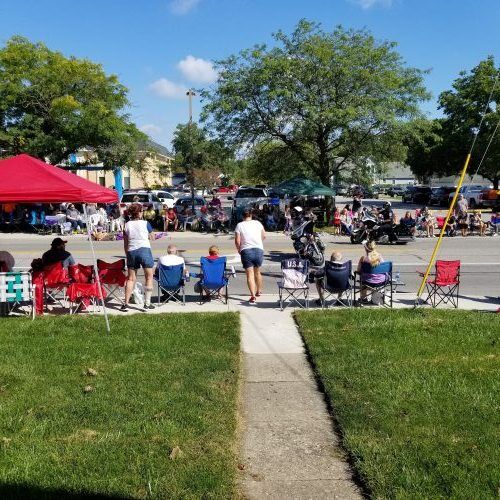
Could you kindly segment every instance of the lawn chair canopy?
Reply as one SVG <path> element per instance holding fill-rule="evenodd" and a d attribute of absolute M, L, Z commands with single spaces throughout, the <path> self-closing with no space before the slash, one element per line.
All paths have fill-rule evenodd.
<path fill-rule="evenodd" d="M 335 191 L 331 188 L 311 179 L 302 176 L 298 176 L 283 182 L 275 186 L 273 190 L 279 193 L 294 196 L 335 196 Z"/>
<path fill-rule="evenodd" d="M 101 186 L 57 167 L 25 154 L 21 154 L 4 160 L 0 160 L 0 203 L 14 202 L 19 203 L 59 203 L 63 202 L 84 203 L 114 203 L 118 201 L 118 196 L 116 191 Z"/>

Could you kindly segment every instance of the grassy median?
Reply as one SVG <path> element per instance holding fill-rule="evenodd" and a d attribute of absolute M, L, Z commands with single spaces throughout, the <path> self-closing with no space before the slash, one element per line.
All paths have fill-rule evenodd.
<path fill-rule="evenodd" d="M 208 314 L 137 315 L 111 318 L 112 334 L 105 335 L 103 317 L 67 317 L 38 319 L 34 322 L 18 318 L 1 319 L 0 327 L 0 498 L 79 498 L 88 494 L 116 498 L 229 498 L 235 493 L 236 452 L 235 448 L 236 406 L 239 368 L 239 320 L 236 314 Z"/>
<path fill-rule="evenodd" d="M 379 498 L 497 498 L 500 484 L 499 407 L 500 381 L 500 316 L 495 314 L 452 311 L 427 311 L 345 310 L 331 312 L 299 312 L 296 317 L 319 376 L 324 386 L 343 435 L 343 442 L 371 496 Z"/>

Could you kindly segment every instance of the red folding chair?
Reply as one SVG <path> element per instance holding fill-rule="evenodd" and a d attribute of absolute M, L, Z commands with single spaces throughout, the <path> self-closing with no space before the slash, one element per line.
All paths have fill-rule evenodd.
<path fill-rule="evenodd" d="M 436 224 L 438 229 L 441 230 L 443 228 L 445 221 L 446 218 L 441 216 L 437 216 L 436 219 Z"/>
<path fill-rule="evenodd" d="M 58 262 L 43 267 L 43 274 L 44 304 L 47 305 L 49 299 L 67 309 L 66 296 L 66 290 L 70 283 L 68 272 L 62 265 L 62 262 Z"/>
<path fill-rule="evenodd" d="M 124 287 L 127 280 L 127 277 L 125 273 L 125 259 L 121 259 L 112 263 L 108 263 L 101 260 L 97 260 L 97 264 L 100 282 L 107 293 L 107 298 L 110 299 L 113 297 L 121 303 L 124 303 L 123 298 L 119 295 L 119 291 Z"/>
<path fill-rule="evenodd" d="M 94 280 L 94 269 L 92 265 L 77 264 L 68 267 L 69 277 L 71 282 L 78 283 L 92 283 Z"/>
<path fill-rule="evenodd" d="M 91 305 L 94 312 L 99 311 L 101 304 L 100 305 L 101 296 L 98 285 L 97 283 L 80 283 L 76 282 L 70 284 L 67 289 L 67 295 L 70 305 L 70 314 L 74 314 L 80 311 L 85 312 L 91 312 Z M 106 292 L 101 285 L 102 298 L 106 299 Z"/>
<path fill-rule="evenodd" d="M 435 274 L 429 277 L 426 283 L 426 288 L 428 295 L 425 301 L 430 303 L 434 308 L 443 302 L 444 304 L 451 303 L 453 307 L 458 308 L 460 277 L 460 268 L 461 264 L 460 260 L 449 261 L 437 260 L 435 266 Z"/>

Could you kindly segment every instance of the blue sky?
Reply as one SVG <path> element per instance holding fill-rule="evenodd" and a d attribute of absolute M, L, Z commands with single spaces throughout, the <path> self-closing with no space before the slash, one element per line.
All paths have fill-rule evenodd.
<path fill-rule="evenodd" d="M 209 60 L 224 58 L 256 43 L 272 42 L 271 33 L 279 29 L 290 32 L 300 18 L 321 22 L 325 30 L 339 24 L 354 28 L 369 28 L 376 38 L 398 42 L 398 50 L 409 65 L 430 70 L 426 83 L 434 98 L 422 107 L 431 117 L 437 114 L 435 98 L 441 91 L 448 89 L 460 70 L 469 69 L 491 53 L 500 61 L 500 37 L 498 33 L 498 20 L 500 16 L 500 0 L 86 0 L 78 2 L 67 0 L 0 0 L 0 45 L 17 33 L 35 41 L 42 41 L 52 49 L 102 63 L 107 73 L 115 73 L 130 90 L 131 107 L 130 113 L 134 121 L 157 141 L 169 147 L 173 131 L 177 123 L 187 121 L 188 107 L 184 91 L 189 87 L 199 88 L 212 82 L 214 75 Z M 195 119 L 200 109 L 199 101 L 194 101 Z"/>

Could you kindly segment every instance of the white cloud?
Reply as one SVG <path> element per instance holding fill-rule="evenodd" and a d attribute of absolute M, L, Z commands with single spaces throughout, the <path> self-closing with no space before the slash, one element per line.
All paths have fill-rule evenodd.
<path fill-rule="evenodd" d="M 351 2 L 356 4 L 360 6 L 362 9 L 366 10 L 378 5 L 388 8 L 392 6 L 393 0 L 351 0 Z"/>
<path fill-rule="evenodd" d="M 200 0 L 172 0 L 170 3 L 170 10 L 175 14 L 182 15 L 186 14 L 196 7 Z"/>
<path fill-rule="evenodd" d="M 186 94 L 188 90 L 185 86 L 176 83 L 164 78 L 162 78 L 152 83 L 149 87 L 153 92 L 159 96 L 169 98 L 177 98 L 175 99 L 185 98 Z"/>
<path fill-rule="evenodd" d="M 146 124 L 142 126 L 141 125 L 140 130 L 149 135 L 157 135 L 161 133 L 162 131 L 161 127 L 158 126 L 153 124 Z"/>
<path fill-rule="evenodd" d="M 180 70 L 186 79 L 193 82 L 206 83 L 212 83 L 216 81 L 218 75 L 211 62 L 203 59 L 188 55 L 185 59 L 181 60 L 177 65 Z"/>

